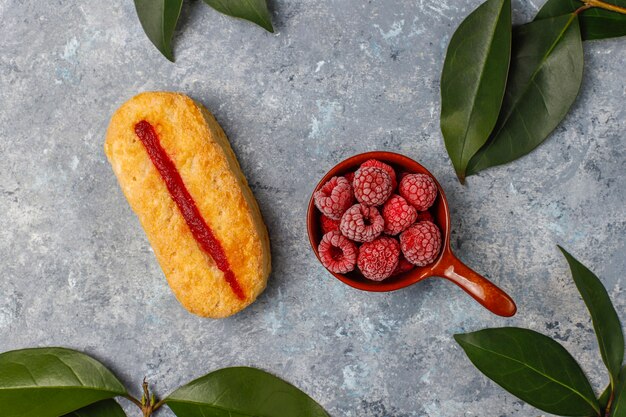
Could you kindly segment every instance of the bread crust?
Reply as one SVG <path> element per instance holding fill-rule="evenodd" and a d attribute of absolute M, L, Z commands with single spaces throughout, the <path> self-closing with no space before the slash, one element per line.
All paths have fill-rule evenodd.
<path fill-rule="evenodd" d="M 203 317 L 222 318 L 237 313 L 252 303 L 265 288 L 271 267 L 271 260 L 268 234 L 255 199 L 226 136 L 219 124 L 208 110 L 184 94 L 164 92 L 150 92 L 140 94 L 123 104 L 113 115 L 106 136 L 105 151 L 129 204 L 138 217 L 170 286 L 180 303 L 189 311 Z M 134 131 L 135 124 L 143 120 L 149 122 L 158 134 L 161 145 L 175 165 L 187 189 L 193 198 L 202 216 L 221 244 L 234 274 L 245 294 L 243 301 L 236 296 L 212 258 L 199 247 L 176 204 L 172 199 L 163 180 Z"/>

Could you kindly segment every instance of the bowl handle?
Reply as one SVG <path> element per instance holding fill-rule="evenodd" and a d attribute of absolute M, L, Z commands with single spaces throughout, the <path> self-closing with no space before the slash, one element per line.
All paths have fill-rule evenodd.
<path fill-rule="evenodd" d="M 493 313 L 500 316 L 509 317 L 515 315 L 517 308 L 511 297 L 498 287 L 486 278 L 477 273 L 466 265 L 450 252 L 448 252 L 448 256 L 444 256 L 445 261 L 440 263 L 438 275 L 451 281 L 460 287 L 482 305 Z"/>

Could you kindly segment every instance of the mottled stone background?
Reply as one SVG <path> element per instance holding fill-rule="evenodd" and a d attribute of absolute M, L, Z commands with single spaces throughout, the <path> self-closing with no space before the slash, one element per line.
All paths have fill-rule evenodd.
<path fill-rule="evenodd" d="M 161 395 L 206 372 L 230 365 L 251 365 L 266 369 L 294 383 L 324 405 L 333 417 L 499 416 L 522 417 L 542 415 L 489 382 L 469 362 L 451 335 L 488 326 L 521 325 L 552 335 L 573 352 L 598 388 L 607 382 L 590 322 L 556 245 L 562 244 L 603 278 L 625 324 L 626 216 L 625 211 L 626 39 L 585 43 L 585 84 L 570 114 L 545 145 L 521 161 L 472 177 L 466 187 L 457 183 L 439 132 L 439 79 L 446 46 L 456 26 L 481 0 L 271 0 L 276 34 L 269 34 L 248 23 L 221 16 L 200 1 L 186 1 L 175 42 L 176 64 L 165 61 L 142 33 L 132 2 L 0 0 L 0 351 L 44 345 L 62 345 L 86 351 L 106 363 L 137 393 L 142 377 L 147 376 Z M 267 290 L 253 306 L 232 318 L 215 322 L 189 315 L 173 297 L 134 214 L 130 210 L 103 154 L 103 139 L 110 115 L 125 99 L 146 90 L 178 90 L 206 103 L 226 130 L 264 213 L 272 241 L 274 270 Z M 336 162 L 355 153 L 377 149 L 398 151 L 424 163 L 445 187 L 453 213 L 453 247 L 462 259 L 509 291 L 519 304 L 519 314 L 510 321 L 493 316 L 449 282 L 433 279 L 391 294 L 362 293 L 345 286 L 327 274 L 308 247 L 304 210 L 315 182 Z M 541 1 L 513 1 L 516 21 L 530 20 Z"/>

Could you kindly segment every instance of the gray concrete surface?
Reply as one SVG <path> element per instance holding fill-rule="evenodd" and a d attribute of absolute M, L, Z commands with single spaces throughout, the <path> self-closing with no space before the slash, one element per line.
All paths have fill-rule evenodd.
<path fill-rule="evenodd" d="M 545 415 L 510 396 L 476 371 L 453 340 L 452 334 L 492 326 L 515 325 L 529 327 L 557 338 L 574 353 L 598 388 L 607 383 L 590 322 L 555 244 L 561 243 L 602 277 L 625 323 L 626 217 L 625 211 L 626 125 L 626 39 L 586 43 L 584 88 L 568 117 L 544 146 L 521 161 L 474 176 L 465 187 L 458 184 L 446 155 L 439 128 L 439 78 L 446 46 L 455 27 L 480 0 L 318 0 L 273 0 L 272 5 L 276 34 L 268 34 L 253 25 L 221 16 L 199 1 L 186 2 L 175 44 L 176 64 L 164 60 L 143 34 L 131 2 L 0 0 L 0 350 L 56 344 L 83 350 L 103 360 L 136 392 L 145 374 L 161 395 L 206 372 L 230 365 L 250 365 L 264 368 L 294 383 L 320 402 L 335 417 L 384 417 L 534 416 Z M 216 322 L 188 315 L 172 296 L 137 220 L 129 208 L 103 155 L 103 137 L 111 114 L 126 98 L 145 90 L 181 90 L 206 104 L 224 126 L 260 204 L 272 237 L 274 270 L 267 290 L 253 306 L 233 318 Z M 446 188 L 453 214 L 453 248 L 462 259 L 509 291 L 519 304 L 519 314 L 509 321 L 489 314 L 453 285 L 436 278 L 391 294 L 369 294 L 350 289 L 328 275 L 310 251 L 305 230 L 305 206 L 315 182 L 336 162 L 355 153 L 377 149 L 399 151 L 425 164 Z M 541 1 L 514 1 L 517 22 L 531 18 Z M 125 402 L 131 416 L 139 415 Z"/>

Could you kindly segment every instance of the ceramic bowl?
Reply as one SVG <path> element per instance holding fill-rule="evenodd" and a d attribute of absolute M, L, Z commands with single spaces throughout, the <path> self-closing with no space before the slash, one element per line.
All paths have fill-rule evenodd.
<path fill-rule="evenodd" d="M 347 274 L 330 273 L 336 278 L 350 286 L 364 291 L 381 292 L 398 290 L 414 284 L 429 277 L 441 277 L 451 281 L 460 287 L 486 308 L 495 314 L 508 317 L 514 315 L 517 307 L 511 297 L 486 278 L 471 269 L 460 261 L 452 252 L 450 246 L 450 213 L 444 191 L 439 183 L 431 173 L 419 163 L 407 157 L 396 153 L 380 151 L 374 151 L 353 156 L 341 162 L 331 169 L 318 183 L 314 191 L 320 188 L 333 177 L 356 171 L 361 164 L 370 159 L 376 159 L 392 166 L 398 172 L 420 173 L 428 175 L 433 178 L 438 188 L 438 196 L 430 211 L 442 233 L 442 249 L 436 261 L 426 267 L 417 267 L 407 272 L 379 282 L 365 279 L 357 269 Z M 322 237 L 322 232 L 320 222 L 320 211 L 315 207 L 313 196 L 311 196 L 307 214 L 307 226 L 309 238 L 313 250 L 319 261 L 318 247 Z"/>

